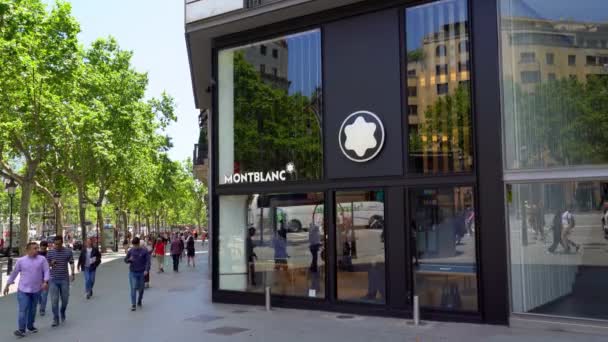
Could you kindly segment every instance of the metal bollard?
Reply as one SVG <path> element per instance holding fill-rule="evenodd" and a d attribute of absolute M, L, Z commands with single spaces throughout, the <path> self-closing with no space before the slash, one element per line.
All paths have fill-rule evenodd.
<path fill-rule="evenodd" d="M 419 298 L 416 294 L 413 298 L 413 323 L 415 326 L 419 326 L 420 325 L 420 321 L 419 302 Z"/>
<path fill-rule="evenodd" d="M 271 288 L 270 286 L 266 286 L 265 289 L 265 305 L 266 311 L 271 311 Z"/>

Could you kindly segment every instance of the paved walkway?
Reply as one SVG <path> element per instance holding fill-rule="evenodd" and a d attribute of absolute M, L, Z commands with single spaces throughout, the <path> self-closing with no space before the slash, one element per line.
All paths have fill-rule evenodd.
<path fill-rule="evenodd" d="M 127 266 L 120 259 L 107 262 L 98 269 L 95 297 L 88 301 L 84 298 L 82 276 L 78 275 L 72 286 L 70 302 L 66 324 L 56 328 L 51 328 L 51 315 L 36 318 L 39 333 L 27 336 L 24 340 L 53 342 L 84 341 L 88 342 L 103 341 L 237 341 L 284 342 L 307 341 L 341 341 L 354 342 L 391 341 L 433 342 L 437 341 L 534 342 L 608 341 L 608 335 L 574 334 L 551 331 L 464 324 L 440 323 L 431 322 L 421 327 L 411 327 L 405 320 L 370 317 L 355 317 L 351 319 L 339 319 L 337 314 L 311 311 L 276 309 L 268 313 L 259 307 L 215 304 L 210 303 L 210 283 L 207 276 L 207 250 L 199 250 L 197 254 L 197 269 L 182 267 L 180 273 L 175 274 L 171 271 L 161 274 L 152 273 L 152 287 L 145 292 L 143 309 L 131 313 L 128 292 Z M 16 340 L 12 335 L 16 325 L 16 295 L 0 298 L 0 342 Z"/>

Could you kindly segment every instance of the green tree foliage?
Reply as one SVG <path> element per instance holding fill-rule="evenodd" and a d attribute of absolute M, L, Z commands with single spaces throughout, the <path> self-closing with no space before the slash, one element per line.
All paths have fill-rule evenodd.
<path fill-rule="evenodd" d="M 199 225 L 203 220 L 193 208 L 201 206 L 194 181 L 183 165 L 168 159 L 167 152 L 171 147 L 170 137 L 165 135 L 165 129 L 176 119 L 174 98 L 165 93 L 150 99 L 145 97 L 148 81 L 147 74 L 135 70 L 132 64 L 133 52 L 121 49 L 117 41 L 111 37 L 94 41 L 90 47 L 82 48 L 78 42 L 79 24 L 72 15 L 70 5 L 60 0 L 49 9 L 39 0 L 0 0 L 0 176 L 14 178 L 20 186 L 16 197 L 21 201 L 14 207 L 20 209 L 20 242 L 22 249 L 27 241 L 31 203 L 38 212 L 40 207 L 53 206 L 53 193 L 60 192 L 58 227 L 63 227 L 63 220 L 73 223 L 92 221 L 102 228 L 105 217 L 114 213 L 107 204 L 122 211 L 124 221 L 127 208 L 147 216 L 161 212 L 173 224 Z M 87 215 L 86 208 L 94 208 L 95 203 L 104 206 L 100 212 Z M 0 198 L 6 204 L 4 193 Z"/>
<path fill-rule="evenodd" d="M 317 179 L 321 177 L 322 164 L 320 98 L 320 88 L 310 98 L 300 93 L 289 94 L 287 90 L 269 82 L 265 82 L 256 70 L 245 58 L 242 52 L 236 52 L 234 56 L 235 102 L 235 159 L 242 171 L 267 171 L 270 167 L 279 168 L 290 162 L 295 162 L 299 179 Z"/>

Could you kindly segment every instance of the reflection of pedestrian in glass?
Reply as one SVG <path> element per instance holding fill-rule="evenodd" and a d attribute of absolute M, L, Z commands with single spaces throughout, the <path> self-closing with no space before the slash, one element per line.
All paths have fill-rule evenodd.
<path fill-rule="evenodd" d="M 473 226 L 475 218 L 474 211 L 470 206 L 468 206 L 465 212 L 465 222 L 468 236 L 473 234 Z"/>
<path fill-rule="evenodd" d="M 274 255 L 275 263 L 275 269 L 287 269 L 287 257 L 288 259 L 287 250 L 287 243 L 286 239 L 287 235 L 287 231 L 284 229 L 279 229 L 276 234 L 273 240 Z"/>
<path fill-rule="evenodd" d="M 318 254 L 321 244 L 320 231 L 319 226 L 311 222 L 309 229 L 309 246 L 312 258 L 310 269 L 311 272 L 318 272 Z"/>
<path fill-rule="evenodd" d="M 466 227 L 466 222 L 465 224 L 466 219 L 465 217 L 466 213 L 464 212 L 460 214 L 455 216 L 452 221 L 454 225 L 454 230 L 456 237 L 456 245 L 461 245 L 462 243 L 462 239 L 466 233 L 467 232 Z"/>
<path fill-rule="evenodd" d="M 248 263 L 249 277 L 248 277 L 251 285 L 256 287 L 255 270 L 255 261 L 257 260 L 257 256 L 254 250 L 254 244 L 252 239 L 256 232 L 256 229 L 253 227 L 248 227 L 248 234 L 246 240 L 246 254 Z"/>
<path fill-rule="evenodd" d="M 557 247 L 560 243 L 565 250 L 569 249 L 564 243 L 561 238 L 562 230 L 562 213 L 560 209 L 556 210 L 556 211 L 552 221 L 551 229 L 553 230 L 553 243 L 548 250 L 550 253 L 554 253 Z"/>
<path fill-rule="evenodd" d="M 383 299 L 385 296 L 385 273 L 384 254 L 384 250 L 382 249 L 373 257 L 370 266 L 368 270 L 368 290 L 367 294 L 362 299 L 377 300 L 377 294 L 380 293 L 380 299 Z M 385 230 L 383 229 L 380 235 L 380 239 L 383 247 L 385 240 Z"/>
<path fill-rule="evenodd" d="M 352 223 L 351 218 L 343 217 L 341 226 L 339 226 L 340 230 L 340 238 L 342 242 L 342 256 L 340 261 L 339 261 L 341 268 L 353 272 L 352 257 L 353 250 L 352 245 Z"/>
<path fill-rule="evenodd" d="M 562 215 L 562 234 L 561 238 L 566 247 L 567 252 L 570 252 L 570 247 L 574 247 L 577 253 L 581 246 L 577 244 L 570 240 L 570 235 L 575 226 L 575 220 L 573 215 L 570 210 L 566 210 Z"/>

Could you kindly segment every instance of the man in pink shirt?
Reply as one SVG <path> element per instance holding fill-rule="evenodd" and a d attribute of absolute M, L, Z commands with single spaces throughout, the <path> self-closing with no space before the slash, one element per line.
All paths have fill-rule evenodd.
<path fill-rule="evenodd" d="M 38 244 L 34 242 L 29 242 L 26 248 L 27 255 L 18 259 L 5 287 L 4 292 L 4 296 L 8 295 L 9 289 L 14 282 L 16 277 L 20 274 L 20 278 L 17 297 L 19 306 L 18 323 L 18 330 L 14 331 L 15 336 L 20 337 L 26 336 L 26 327 L 30 332 L 35 333 L 38 331 L 34 325 L 36 313 L 36 309 L 41 290 L 47 290 L 50 276 L 49 267 L 48 263 L 45 257 L 38 255 Z"/>

